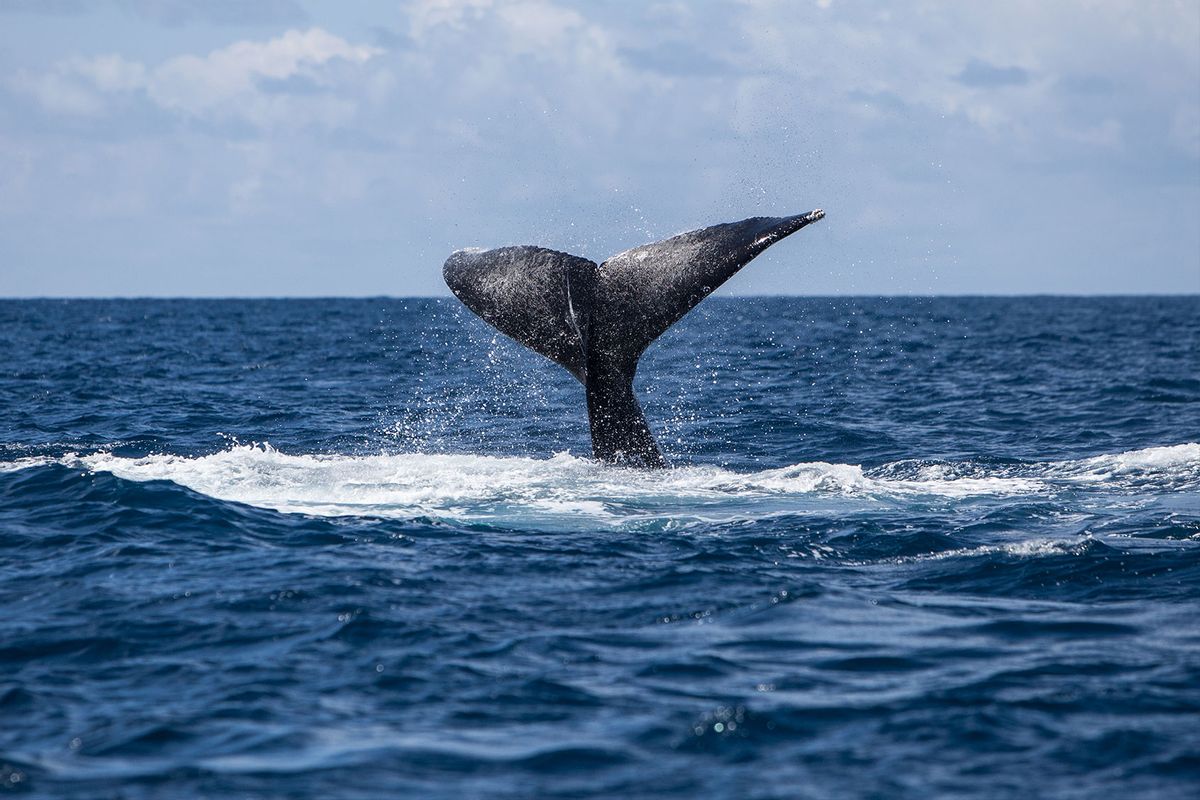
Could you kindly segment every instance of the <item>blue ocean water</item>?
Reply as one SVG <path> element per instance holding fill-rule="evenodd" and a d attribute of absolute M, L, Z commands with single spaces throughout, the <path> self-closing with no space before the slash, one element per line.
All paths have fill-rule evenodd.
<path fill-rule="evenodd" d="M 0 301 L 0 789 L 45 798 L 989 797 L 1004 798 L 1189 797 L 1200 784 L 1200 297 L 1173 298 L 710 299 L 661 339 L 644 357 L 638 384 L 651 425 L 676 468 L 664 473 L 617 469 L 591 463 L 582 392 L 562 370 L 498 336 L 453 300 Z"/>

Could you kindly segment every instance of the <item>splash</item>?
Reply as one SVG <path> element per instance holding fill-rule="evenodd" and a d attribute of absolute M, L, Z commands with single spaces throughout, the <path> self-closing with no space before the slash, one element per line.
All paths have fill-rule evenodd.
<path fill-rule="evenodd" d="M 974 464 L 928 464 L 904 461 L 867 471 L 855 465 L 814 462 L 744 474 L 712 466 L 694 466 L 656 472 L 616 468 L 562 453 L 548 459 L 428 454 L 328 455 L 283 453 L 268 445 L 238 445 L 200 458 L 163 454 L 131 459 L 107 453 L 68 457 L 61 462 L 133 481 L 167 480 L 214 498 L 283 512 L 323 516 L 366 516 L 489 524 L 537 529 L 571 527 L 625 527 L 672 528 L 697 524 L 760 520 L 774 517 L 993 498 L 1048 495 L 1077 490 L 1080 485 L 1098 484 L 1115 491 L 1152 482 L 1174 491 L 1200 485 L 1200 444 L 1187 444 L 1085 459 L 991 468 Z"/>

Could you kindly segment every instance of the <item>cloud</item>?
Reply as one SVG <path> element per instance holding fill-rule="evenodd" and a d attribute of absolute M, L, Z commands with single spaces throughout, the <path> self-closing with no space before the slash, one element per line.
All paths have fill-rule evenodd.
<path fill-rule="evenodd" d="M 204 57 L 182 56 L 168 60 L 153 70 L 146 88 L 148 94 L 159 106 L 192 115 L 245 116 L 260 125 L 272 121 L 271 102 L 259 91 L 258 82 L 263 79 L 282 81 L 298 76 L 322 83 L 321 67 L 338 60 L 360 64 L 383 51 L 367 45 L 353 45 L 319 28 L 314 28 L 305 32 L 289 31 L 280 37 L 264 42 L 243 41 L 215 51 Z"/>
<path fill-rule="evenodd" d="M 519 2 L 510 2 L 496 6 L 496 13 L 518 52 L 534 52 L 561 47 L 573 33 L 592 28 L 584 16 L 578 12 L 541 0 L 526 0 Z"/>
<path fill-rule="evenodd" d="M 963 70 L 956 77 L 959 83 L 973 87 L 983 87 L 1022 86 L 1028 83 L 1030 77 L 1028 71 L 1018 67 L 1000 67 L 978 59 L 971 59 Z"/>
<path fill-rule="evenodd" d="M 479 19 L 485 12 L 494 6 L 494 0 L 418 0 L 409 4 L 406 9 L 410 24 L 410 33 L 414 39 L 419 39 L 432 29 L 442 25 L 461 30 L 470 21 Z"/>
<path fill-rule="evenodd" d="M 827 205 L 831 218 L 810 241 L 820 274 L 782 273 L 756 290 L 864 291 L 1011 288 L 1047 288 L 1044 253 L 1085 270 L 1149 230 L 1178 265 L 1199 194 L 1193 179 L 1200 164 L 1200 18 L 1167 1 L 1126 6 L 1082 0 L 1013 0 L 1010 8 L 932 0 L 908 6 L 755 0 L 626 4 L 560 0 L 394 0 L 365 14 L 357 4 L 307 4 L 318 27 L 225 36 L 204 26 L 164 29 L 152 40 L 113 8 L 164 21 L 195 22 L 206 5 L 112 0 L 99 12 L 37 20 L 5 18 L 47 38 L 9 56 L 17 71 L 0 77 L 1 165 L 24 178 L 0 183 L 0 206 L 36 218 L 68 217 L 107 233 L 121 213 L 131 240 L 147 226 L 162 231 L 167 261 L 179 250 L 171 237 L 194 236 L 235 293 L 257 274 L 262 291 L 281 291 L 260 263 L 311 264 L 311 291 L 439 291 L 442 252 L 464 245 L 535 242 L 596 257 L 703 222 Z M 1120 231 L 1092 231 L 1118 198 L 1136 208 Z M 351 287 L 327 278 L 349 263 L 379 265 Z M 26 241 L 26 253 L 88 240 L 83 234 Z M 135 255 L 111 233 L 110 264 Z M 236 5 L 211 5 L 207 23 Z M 972 268 L 955 273 L 951 252 Z"/>
<path fill-rule="evenodd" d="M 76 15 L 84 13 L 88 7 L 85 0 L 6 0 L 0 3 L 0 13 L 58 15 Z"/>
<path fill-rule="evenodd" d="M 1175 147 L 1193 158 L 1200 159 L 1200 108 L 1196 105 L 1181 105 L 1176 110 L 1172 120 L 1169 135 L 1170 140 Z"/>
<path fill-rule="evenodd" d="M 105 7 L 114 7 L 136 16 L 164 25 L 173 27 L 198 22 L 219 25 L 245 25 L 292 24 L 303 22 L 307 17 L 302 6 L 295 0 L 180 0 L 62 0 L 3 0 L 0 4 L 0 13 L 66 16 L 77 16 Z"/>
<path fill-rule="evenodd" d="M 728 76 L 734 68 L 730 63 L 714 57 L 693 46 L 678 42 L 668 42 L 657 47 L 641 49 L 633 48 L 620 48 L 620 55 L 635 68 L 658 73 L 669 76 Z"/>
<path fill-rule="evenodd" d="M 117 0 L 121 6 L 135 14 L 167 26 L 176 26 L 199 22 L 221 25 L 243 25 L 292 24 L 303 21 L 308 17 L 301 5 L 295 0 L 208 0 L 197 2 L 193 0 Z"/>
<path fill-rule="evenodd" d="M 325 72 L 338 61 L 357 66 L 384 52 L 379 48 L 353 44 L 322 29 L 314 28 L 307 31 L 292 30 L 267 41 L 240 41 L 202 56 L 180 55 L 152 67 L 114 55 L 63 61 L 43 75 L 19 74 L 15 86 L 34 96 L 48 111 L 80 115 L 97 115 L 109 108 L 108 100 L 118 94 L 140 94 L 161 109 L 188 117 L 217 121 L 237 119 L 259 126 L 316 123 L 335 125 L 353 111 L 345 100 L 332 93 L 321 94 L 320 89 L 332 86 Z"/>
<path fill-rule="evenodd" d="M 1112 94 L 1115 88 L 1113 81 L 1104 77 L 1095 75 L 1069 76 L 1062 77 L 1059 84 L 1064 91 L 1071 94 L 1100 96 Z"/>
<path fill-rule="evenodd" d="M 147 69 L 140 63 L 127 60 L 117 55 L 106 55 L 87 60 L 76 59 L 66 63 L 65 68 L 59 70 L 60 74 L 74 72 L 85 79 L 98 90 L 106 92 L 130 91 L 144 87 L 147 83 Z"/>
<path fill-rule="evenodd" d="M 1069 140 L 1073 140 L 1081 144 L 1101 149 L 1117 150 L 1124 145 L 1123 127 L 1119 121 L 1110 118 L 1093 125 L 1078 125 L 1064 129 L 1061 134 Z"/>
<path fill-rule="evenodd" d="M 43 74 L 35 74 L 25 71 L 19 72 L 8 81 L 9 85 L 17 91 L 33 96 L 44 109 L 52 113 L 79 116 L 91 116 L 101 113 L 105 107 L 104 98 L 90 85 L 63 65 L 54 71 Z"/>
<path fill-rule="evenodd" d="M 518 160 L 556 153 L 558 158 L 575 159 L 575 150 L 638 126 L 638 118 L 629 107 L 664 83 L 659 76 L 634 70 L 621 55 L 617 40 L 607 28 L 577 11 L 546 0 L 443 0 L 409 6 L 412 45 L 389 60 L 389 69 L 401 78 L 394 101 L 422 112 L 407 119 L 404 127 L 419 138 L 481 147 L 486 151 L 513 150 Z"/>

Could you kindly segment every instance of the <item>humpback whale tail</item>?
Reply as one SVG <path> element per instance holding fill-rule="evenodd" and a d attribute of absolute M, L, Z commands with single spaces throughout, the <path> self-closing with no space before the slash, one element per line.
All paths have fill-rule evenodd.
<path fill-rule="evenodd" d="M 766 248 L 825 215 L 819 209 L 806 214 L 782 218 L 758 217 L 692 231 L 626 251 L 599 264 L 571 254 L 530 246 L 459 250 L 446 261 L 442 273 L 449 288 L 466 306 L 504 334 L 567 369 L 585 388 L 594 456 L 602 461 L 640 467 L 666 467 L 632 388 L 639 357 L 653 341 Z"/>

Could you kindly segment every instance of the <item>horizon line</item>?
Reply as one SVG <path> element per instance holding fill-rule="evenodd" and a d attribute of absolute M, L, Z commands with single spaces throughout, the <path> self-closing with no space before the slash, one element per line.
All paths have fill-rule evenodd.
<path fill-rule="evenodd" d="M 841 293 L 833 294 L 773 293 L 754 293 L 715 295 L 707 299 L 725 300 L 742 299 L 852 299 L 856 298 L 969 299 L 1064 298 L 1078 299 L 1103 298 L 1200 298 L 1200 288 L 1194 291 L 1172 292 L 1093 292 L 1089 293 L 1039 292 L 985 293 L 974 292 L 954 293 Z M 339 295 L 327 294 L 297 295 L 173 295 L 169 294 L 155 295 L 122 294 L 102 295 L 0 295 L 0 302 L 38 301 L 159 300 L 186 300 L 233 301 L 268 300 L 275 301 L 298 300 L 429 300 L 454 299 L 454 295 L 447 292 L 439 294 L 394 295 L 386 294 Z"/>

